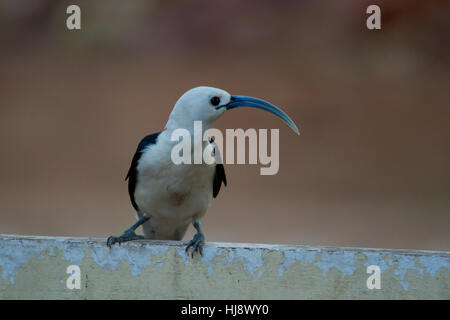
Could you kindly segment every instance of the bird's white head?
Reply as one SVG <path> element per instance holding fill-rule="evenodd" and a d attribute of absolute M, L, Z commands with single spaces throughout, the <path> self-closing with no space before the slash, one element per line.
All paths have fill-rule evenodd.
<path fill-rule="evenodd" d="M 182 95 L 176 103 L 170 115 L 166 128 L 184 128 L 188 129 L 192 127 L 193 121 L 202 121 L 202 125 L 204 129 L 210 128 L 214 121 L 222 115 L 226 110 L 226 108 L 217 108 L 217 107 L 228 104 L 230 102 L 231 96 L 229 93 L 223 90 L 211 87 L 201 86 L 189 90 Z"/>
<path fill-rule="evenodd" d="M 170 115 L 165 129 L 173 130 L 178 128 L 193 129 L 193 121 L 202 121 L 202 126 L 203 130 L 210 128 L 215 120 L 217 120 L 225 111 L 239 107 L 252 107 L 265 110 L 275 115 L 281 119 L 293 129 L 299 135 L 299 130 L 290 117 L 282 110 L 270 103 L 260 99 L 246 96 L 231 95 L 226 91 L 212 87 L 202 86 L 191 89 L 182 95 L 176 103 Z"/>

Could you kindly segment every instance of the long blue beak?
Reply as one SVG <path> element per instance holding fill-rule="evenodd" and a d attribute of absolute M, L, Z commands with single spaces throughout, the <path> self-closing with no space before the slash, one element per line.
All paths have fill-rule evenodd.
<path fill-rule="evenodd" d="M 227 111 L 228 110 L 239 107 L 252 107 L 262 109 L 267 111 L 275 115 L 286 123 L 290 127 L 299 135 L 299 131 L 297 127 L 291 118 L 283 111 L 279 108 L 272 104 L 261 99 L 246 96 L 234 95 L 231 98 L 230 102 L 226 105 L 221 106 L 216 108 L 226 107 Z"/>

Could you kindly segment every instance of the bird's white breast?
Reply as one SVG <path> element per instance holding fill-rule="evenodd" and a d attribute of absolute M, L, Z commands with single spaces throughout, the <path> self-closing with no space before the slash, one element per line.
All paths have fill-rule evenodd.
<path fill-rule="evenodd" d="M 178 229 L 185 229 L 193 220 L 202 218 L 211 202 L 213 190 L 212 185 L 215 172 L 215 165 L 199 164 L 187 164 L 175 165 L 171 159 L 171 150 L 175 143 L 171 141 L 168 132 L 164 131 L 160 135 L 156 144 L 149 146 L 142 154 L 137 167 L 137 182 L 135 192 L 135 200 L 141 213 L 147 213 L 151 218 L 151 225 L 159 234 L 156 238 L 173 238 L 172 234 Z"/>

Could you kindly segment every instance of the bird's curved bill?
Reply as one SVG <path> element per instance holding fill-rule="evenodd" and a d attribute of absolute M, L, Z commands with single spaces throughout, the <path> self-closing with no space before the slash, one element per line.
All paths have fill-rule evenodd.
<path fill-rule="evenodd" d="M 279 108 L 272 104 L 261 99 L 246 96 L 234 95 L 231 98 L 230 102 L 226 105 L 221 106 L 216 108 L 224 107 L 228 110 L 239 107 L 252 107 L 262 109 L 271 113 L 275 115 L 286 123 L 290 127 L 299 135 L 299 131 L 297 127 L 291 118 L 283 111 Z"/>

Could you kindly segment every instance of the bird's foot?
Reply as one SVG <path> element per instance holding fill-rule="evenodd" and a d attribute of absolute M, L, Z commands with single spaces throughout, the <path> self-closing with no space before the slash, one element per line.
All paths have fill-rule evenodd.
<path fill-rule="evenodd" d="M 134 240 L 140 240 L 145 238 L 141 235 L 137 235 L 132 229 L 128 229 L 120 236 L 112 236 L 108 237 L 107 242 L 107 246 L 110 247 L 116 243 L 120 243 Z"/>
<path fill-rule="evenodd" d="M 194 255 L 195 251 L 199 252 L 200 255 L 203 256 L 203 246 L 205 242 L 205 238 L 203 234 L 204 233 L 199 232 L 194 235 L 193 239 L 188 242 L 186 248 L 186 253 L 188 253 L 190 248 L 192 247 L 192 259 Z"/>

